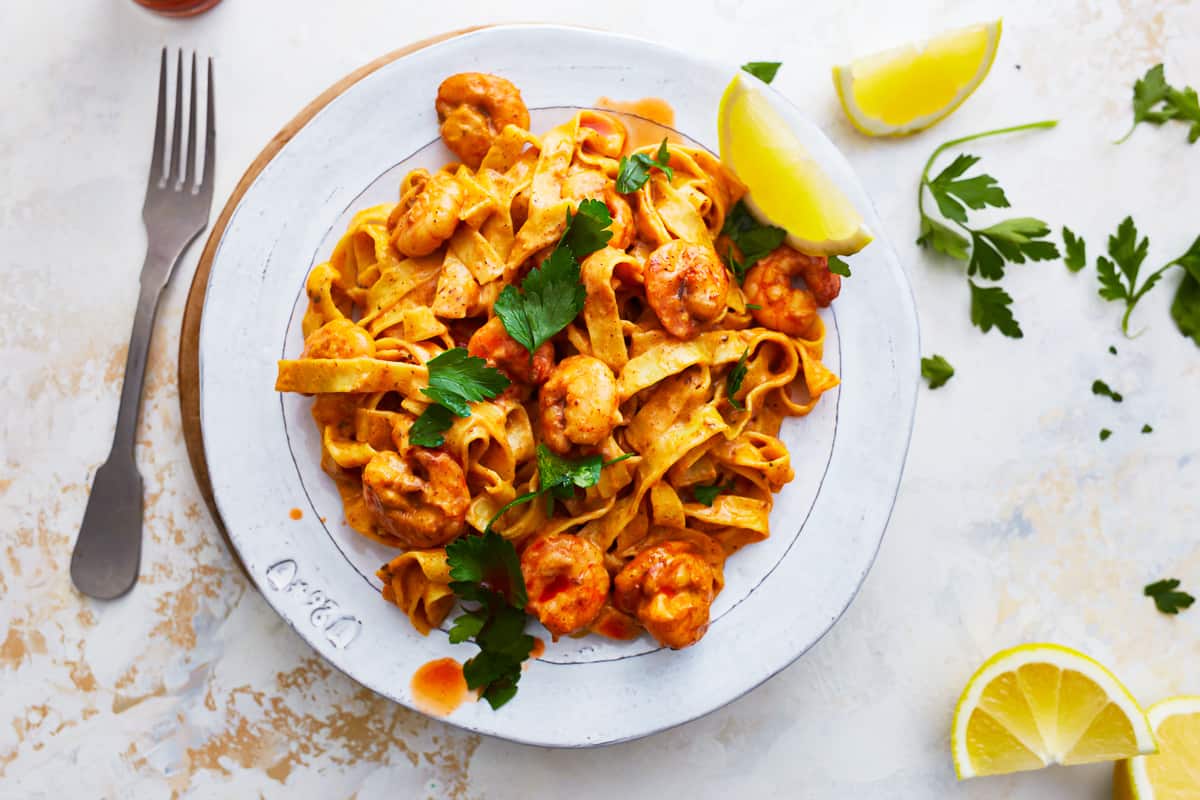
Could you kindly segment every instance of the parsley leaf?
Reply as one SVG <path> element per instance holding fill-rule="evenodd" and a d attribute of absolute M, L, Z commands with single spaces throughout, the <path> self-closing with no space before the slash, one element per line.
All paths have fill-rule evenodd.
<path fill-rule="evenodd" d="M 955 370 L 943 356 L 936 354 L 930 358 L 921 358 L 921 373 L 923 378 L 927 379 L 930 390 L 936 389 L 944 385 L 955 374 Z"/>
<path fill-rule="evenodd" d="M 1153 432 L 1153 429 L 1148 423 L 1143 425 L 1141 429 L 1141 433 L 1148 434 Z"/>
<path fill-rule="evenodd" d="M 729 373 L 726 389 L 727 398 L 732 406 L 739 411 L 744 410 L 745 406 L 740 401 L 736 399 L 736 395 L 740 390 L 747 372 L 747 362 L 749 354 L 748 346 Z"/>
<path fill-rule="evenodd" d="M 1108 440 L 1112 434 L 1112 431 L 1106 428 L 1100 430 L 1099 435 L 1099 440 L 1103 442 Z"/>
<path fill-rule="evenodd" d="M 981 160 L 973 155 L 959 154 L 951 164 L 932 180 L 926 183 L 942 215 L 956 222 L 967 223 L 967 215 L 962 203 L 976 210 L 988 207 L 1009 207 L 1009 202 L 994 177 L 986 174 L 960 179 L 964 172 Z"/>
<path fill-rule="evenodd" d="M 851 277 L 851 272 L 849 264 L 840 257 L 834 255 L 827 258 L 828 269 L 830 273 L 839 275 L 843 277 Z"/>
<path fill-rule="evenodd" d="M 422 393 L 460 417 L 470 416 L 469 403 L 493 398 L 506 388 L 510 383 L 507 377 L 497 369 L 490 367 L 484 359 L 468 355 L 466 348 L 458 347 L 443 352 L 426 363 L 429 375 L 427 388 L 422 389 Z"/>
<path fill-rule="evenodd" d="M 444 352 L 427 362 L 428 384 L 422 391 L 432 402 L 410 427 L 408 434 L 410 444 L 427 447 L 438 447 L 444 443 L 444 434 L 452 425 L 454 416 L 467 417 L 471 413 L 469 403 L 494 398 L 509 385 L 509 380 L 498 370 L 489 366 L 484 359 L 470 356 L 465 348 L 458 347 Z"/>
<path fill-rule="evenodd" d="M 485 532 L 492 532 L 492 526 L 510 509 L 547 493 L 552 504 L 554 498 L 567 500 L 573 496 L 575 488 L 590 488 L 599 482 L 602 468 L 633 457 L 632 453 L 623 455 L 608 461 L 603 461 L 600 455 L 592 455 L 579 459 L 571 459 L 557 455 L 543 444 L 538 444 L 536 452 L 539 488 L 535 491 L 518 496 L 496 512 L 485 528 Z"/>
<path fill-rule="evenodd" d="M 741 253 L 743 259 L 739 262 L 731 252 L 727 257 L 731 270 L 740 283 L 744 278 L 746 271 L 762 258 L 780 246 L 786 238 L 786 231 L 778 227 L 759 223 L 748 210 L 743 202 L 739 201 L 730 210 L 725 220 L 721 233 L 729 238 Z"/>
<path fill-rule="evenodd" d="M 982 228 L 968 226 L 968 209 L 1005 208 L 1011 206 L 1004 191 L 993 176 L 986 174 L 966 175 L 981 160 L 977 156 L 961 153 L 934 178 L 929 174 L 938 157 L 949 148 L 982 138 L 1030 130 L 1056 127 L 1056 121 L 1050 120 L 988 131 L 948 141 L 936 148 L 926 162 L 918 187 L 919 235 L 915 243 L 966 263 L 968 279 L 975 276 L 991 280 L 1002 280 L 1007 264 L 1056 259 L 1060 256 L 1057 244 L 1047 239 L 1050 229 L 1044 221 L 1029 217 L 1016 217 Z M 1012 298 L 998 287 L 984 288 L 969 280 L 971 288 L 971 320 L 985 332 L 996 326 L 1007 336 L 1018 338 L 1023 334 L 1011 311 Z M 937 220 L 925 211 L 926 193 L 932 198 L 945 222 Z M 961 233 L 946 222 L 961 228 Z"/>
<path fill-rule="evenodd" d="M 768 84 L 772 82 L 781 66 L 782 62 L 748 62 L 742 65 L 741 69 Z"/>
<path fill-rule="evenodd" d="M 565 229 L 557 247 L 540 267 L 533 269 L 524 279 L 519 290 L 511 284 L 504 287 L 492 307 L 511 337 L 525 347 L 530 354 L 573 321 L 585 305 L 586 291 L 581 282 L 579 261 L 606 246 L 612 235 L 612 218 L 607 206 L 599 200 L 587 199 L 579 203 L 575 215 L 568 209 Z"/>
<path fill-rule="evenodd" d="M 1111 389 L 1104 381 L 1098 379 L 1093 382 L 1091 389 L 1093 394 L 1099 396 L 1107 396 L 1115 402 L 1119 403 L 1123 401 L 1123 396 L 1119 393 Z"/>
<path fill-rule="evenodd" d="M 461 536 L 446 546 L 452 589 L 458 583 L 486 585 L 490 589 L 506 595 L 508 601 L 519 609 L 524 607 L 527 599 L 525 586 L 516 552 L 511 543 L 494 531 L 485 534 Z"/>
<path fill-rule="evenodd" d="M 1113 346 L 1109 345 L 1108 352 L 1113 355 L 1117 355 L 1118 353 L 1117 349 Z"/>
<path fill-rule="evenodd" d="M 1177 591 L 1181 581 L 1177 579 L 1165 579 L 1150 584 L 1144 587 L 1144 595 L 1153 598 L 1155 605 L 1160 612 L 1173 615 L 1191 606 L 1196 598 L 1185 592 Z"/>
<path fill-rule="evenodd" d="M 619 163 L 616 190 L 622 194 L 629 194 L 642 188 L 649 179 L 651 169 L 658 168 L 665 174 L 668 180 L 673 180 L 673 170 L 669 165 L 669 153 L 666 137 L 661 143 L 656 155 L 652 158 L 645 153 L 635 153 L 630 157 L 622 156 Z"/>
<path fill-rule="evenodd" d="M 487 615 L 480 610 L 466 612 L 454 620 L 453 624 L 449 633 L 449 640 L 452 645 L 468 641 L 479 634 L 487 620 Z"/>
<path fill-rule="evenodd" d="M 1190 144 L 1200 139 L 1200 100 L 1195 89 L 1188 87 L 1177 89 L 1166 82 L 1163 65 L 1161 63 L 1150 68 L 1142 78 L 1135 82 L 1132 101 L 1134 119 L 1129 131 L 1115 143 L 1121 143 L 1128 139 L 1138 124 L 1142 122 L 1160 125 L 1175 118 L 1190 125 L 1188 139 Z"/>
<path fill-rule="evenodd" d="M 1191 337 L 1196 344 L 1200 347 L 1200 279 L 1194 271 L 1189 270 L 1185 275 L 1177 290 L 1170 308 L 1170 313 L 1177 326 L 1178 330 L 1185 336 Z"/>
<path fill-rule="evenodd" d="M 1181 333 L 1192 337 L 1200 346 L 1200 279 L 1200 238 L 1183 254 L 1147 276 L 1139 285 L 1138 280 L 1149 249 L 1148 237 L 1140 237 L 1132 217 L 1126 217 L 1108 240 L 1108 257 L 1097 257 L 1097 272 L 1100 286 L 1099 295 L 1106 300 L 1123 302 L 1126 306 L 1121 325 L 1123 331 L 1128 335 L 1128 324 L 1133 311 L 1139 302 L 1159 281 L 1165 272 L 1176 266 L 1182 267 L 1187 273 L 1178 289 L 1170 311 Z"/>
<path fill-rule="evenodd" d="M 464 664 L 463 673 L 469 689 L 482 689 L 482 695 L 494 709 L 498 709 L 515 696 L 523 662 L 528 658 L 534 645 L 534 638 L 524 633 L 526 618 L 523 609 L 527 601 L 527 592 L 514 546 L 497 533 L 489 531 L 481 535 L 462 536 L 446 546 L 447 563 L 450 569 L 450 587 L 462 601 L 476 603 L 476 607 L 467 610 L 454 621 L 449 637 L 452 644 L 473 640 L 481 651 Z"/>
<path fill-rule="evenodd" d="M 554 255 L 565 246 L 577 261 L 581 261 L 594 252 L 604 248 L 612 236 L 611 225 L 613 220 L 607 206 L 603 201 L 595 199 L 585 199 L 579 203 L 576 214 L 567 209 L 567 224 Z"/>
<path fill-rule="evenodd" d="M 731 491 L 736 487 L 732 480 L 724 484 L 716 483 L 709 485 L 696 485 L 692 486 L 692 494 L 696 501 L 706 506 L 711 507 L 718 495 Z"/>
<path fill-rule="evenodd" d="M 408 430 L 408 437 L 410 444 L 431 448 L 440 446 L 445 443 L 443 434 L 452 426 L 455 413 L 440 404 L 434 403 L 429 405 Z"/>
<path fill-rule="evenodd" d="M 1032 218 L 1013 218 L 979 230 L 972 230 L 972 256 L 968 268 L 968 275 L 975 275 L 977 271 L 982 277 L 997 280 L 1003 277 L 1005 262 L 1025 263 L 1026 259 L 1037 261 L 1057 259 L 1060 254 L 1055 244 L 1042 238 L 1050 233 L 1049 227 L 1043 221 Z"/>
<path fill-rule="evenodd" d="M 539 477 L 539 486 L 543 492 L 550 492 L 552 496 L 561 499 L 568 499 L 573 496 L 575 487 L 588 488 L 596 485 L 599 481 L 603 462 L 600 455 L 590 455 L 577 460 L 559 456 L 544 445 L 538 445 L 536 455 Z"/>
<path fill-rule="evenodd" d="M 537 268 L 531 271 L 522 282 L 520 291 L 511 284 L 504 287 L 493 306 L 496 315 L 500 317 L 509 335 L 532 353 L 575 319 L 583 308 L 587 293 L 580 280 L 580 266 L 569 249 L 560 247 Z"/>
<path fill-rule="evenodd" d="M 1170 309 L 1170 313 L 1182 335 L 1191 337 L 1196 344 L 1200 347 L 1200 237 L 1198 237 L 1186 253 L 1174 262 L 1185 268 L 1185 275 L 1177 290 Z"/>
<path fill-rule="evenodd" d="M 938 252 L 961 261 L 966 261 L 971 257 L 968 248 L 969 240 L 965 238 L 947 226 L 928 217 L 922 216 L 920 234 L 916 242 L 921 247 L 931 247 Z"/>
<path fill-rule="evenodd" d="M 1002 334 L 1011 338 L 1023 338 L 1023 333 L 1010 308 L 1012 301 L 1011 296 L 999 287 L 980 287 L 974 281 L 968 280 L 971 297 L 970 315 L 971 321 L 985 333 L 995 326 Z"/>
<path fill-rule="evenodd" d="M 1063 226 L 1062 233 L 1066 254 L 1064 261 L 1065 266 L 1072 272 L 1078 272 L 1086 266 L 1086 246 L 1084 240 L 1076 235 L 1067 227 Z"/>

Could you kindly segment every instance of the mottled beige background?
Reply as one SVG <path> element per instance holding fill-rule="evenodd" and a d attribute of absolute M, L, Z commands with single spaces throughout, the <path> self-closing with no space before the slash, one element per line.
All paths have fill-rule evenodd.
<path fill-rule="evenodd" d="M 966 288 L 957 269 L 916 250 L 915 183 L 925 156 L 942 138 L 1045 117 L 1062 118 L 1059 130 L 973 147 L 1006 188 L 1017 212 L 1071 225 L 1096 249 L 1121 217 L 1131 212 L 1152 240 L 1150 262 L 1164 263 L 1200 235 L 1200 145 L 1188 147 L 1183 128 L 1143 129 L 1119 149 L 1109 144 L 1127 125 L 1129 86 L 1149 65 L 1163 59 L 1175 81 L 1200 85 L 1200 4 L 1181 2 L 690 2 L 428 3 L 229 0 L 199 20 L 154 19 L 127 0 L 6 3 L 0 23 L 0 236 L 4 290 L 0 295 L 0 502 L 4 554 L 0 562 L 0 797 L 608 798 L 613 796 L 1099 798 L 1108 793 L 1107 769 L 1091 768 L 955 784 L 947 752 L 949 719 L 960 687 L 987 654 L 1017 642 L 1050 639 L 1081 647 L 1110 664 L 1143 702 L 1200 688 L 1200 610 L 1165 618 L 1139 592 L 1148 581 L 1173 575 L 1199 593 L 1200 351 L 1176 333 L 1166 314 L 1174 278 L 1144 301 L 1133 322 L 1146 333 L 1132 342 L 1118 336 L 1118 309 L 1097 299 L 1093 269 L 1072 277 L 1059 263 L 1014 267 L 1006 280 L 1027 336 L 1019 342 L 979 334 L 967 321 Z M 778 87 L 809 109 L 858 166 L 915 286 L 926 353 L 941 352 L 960 369 L 951 385 L 922 395 L 905 484 L 875 569 L 846 617 L 809 655 L 748 697 L 693 724 L 640 742 L 589 752 L 542 751 L 462 733 L 381 700 L 325 666 L 284 626 L 237 571 L 199 498 L 181 442 L 174 359 L 184 295 L 197 252 L 190 253 L 164 300 L 155 333 L 139 440 L 148 505 L 142 578 L 130 596 L 110 604 L 84 600 L 71 589 L 66 569 L 92 472 L 107 453 L 144 242 L 139 212 L 150 140 L 157 52 L 166 43 L 216 56 L 221 146 L 217 195 L 222 200 L 262 145 L 309 99 L 359 64 L 412 40 L 473 23 L 537 18 L 639 33 L 729 61 L 782 58 Z M 826 70 L 856 53 L 1003 13 L 1006 35 L 992 75 L 976 97 L 935 132 L 901 142 L 869 142 L 853 133 L 837 111 Z M 1127 397 L 1119 407 L 1089 393 L 1093 378 L 1104 377 Z M 1095 438 L 1101 426 L 1116 432 L 1103 446 Z"/>

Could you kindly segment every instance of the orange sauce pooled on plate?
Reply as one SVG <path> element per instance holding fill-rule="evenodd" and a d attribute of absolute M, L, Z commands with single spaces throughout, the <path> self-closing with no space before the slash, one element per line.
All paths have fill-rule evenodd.
<path fill-rule="evenodd" d="M 536 659 L 545 653 L 545 642 L 539 637 L 534 637 L 534 644 L 530 653 L 530 658 Z"/>
<path fill-rule="evenodd" d="M 660 98 L 649 97 L 631 101 L 619 101 L 604 96 L 595 101 L 595 107 L 617 112 L 627 129 L 626 152 L 630 152 L 636 148 L 661 142 L 665 134 L 670 141 L 683 142 L 677 135 L 663 130 L 660 126 L 673 127 L 675 122 L 675 112 L 668 102 Z"/>
<path fill-rule="evenodd" d="M 452 658 L 442 658 L 428 662 L 417 669 L 413 676 L 411 684 L 415 705 L 424 712 L 438 716 L 446 716 L 453 712 L 467 697 L 467 687 L 461 664 Z"/>
<path fill-rule="evenodd" d="M 299 520 L 303 518 L 303 513 L 301 509 L 297 508 L 292 508 L 289 513 L 290 518 L 293 520 Z"/>

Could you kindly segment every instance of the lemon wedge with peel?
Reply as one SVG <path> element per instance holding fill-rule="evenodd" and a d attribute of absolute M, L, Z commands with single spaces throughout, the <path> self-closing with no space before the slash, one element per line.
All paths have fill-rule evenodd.
<path fill-rule="evenodd" d="M 833 69 L 833 80 L 845 113 L 857 129 L 870 136 L 901 136 L 925 129 L 949 115 L 971 95 L 987 76 L 994 60 L 1001 36 L 1002 22 L 997 20 L 944 33 L 926 42 L 906 45 L 864 57 Z"/>
<path fill-rule="evenodd" d="M 1146 713 L 1157 740 L 1159 749 L 1157 755 L 1141 756 L 1118 762 L 1114 769 L 1114 799 L 1119 800 L 1195 800 L 1200 797 L 1200 696 L 1182 696 L 1165 700 L 1150 707 Z"/>
<path fill-rule="evenodd" d="M 1036 769 L 1053 764 L 1079 764 L 1120 759 L 1155 752 L 1155 739 L 1145 715 L 1127 689 L 1102 665 L 1078 651 L 1052 644 L 1029 644 L 998 652 L 977 671 L 964 690 L 955 711 L 951 743 L 954 763 L 959 779 Z"/>
<path fill-rule="evenodd" d="M 772 105 L 770 99 L 739 72 L 730 83 L 721 100 L 718 123 L 721 158 L 750 190 L 744 201 L 753 215 L 787 230 L 787 242 L 799 251 L 813 255 L 849 255 L 857 252 L 871 242 L 872 236 L 855 207 L 812 157 L 797 133 Z"/>

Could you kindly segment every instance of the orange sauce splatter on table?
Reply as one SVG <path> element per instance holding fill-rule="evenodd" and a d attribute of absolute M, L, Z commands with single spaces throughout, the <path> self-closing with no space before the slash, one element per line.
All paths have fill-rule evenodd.
<path fill-rule="evenodd" d="M 303 518 L 303 513 L 301 509 L 297 508 L 292 508 L 289 513 L 290 518 L 293 520 L 299 520 Z"/>
<path fill-rule="evenodd" d="M 617 112 L 627 129 L 626 153 L 643 146 L 657 144 L 662 141 L 664 135 L 672 142 L 683 142 L 681 138 L 672 132 L 664 131 L 661 126 L 673 127 L 675 123 L 675 112 L 668 102 L 660 98 L 649 97 L 630 101 L 615 100 L 607 97 L 599 97 L 595 103 L 595 107 Z"/>
<path fill-rule="evenodd" d="M 453 712 L 467 697 L 467 686 L 460 663 L 453 658 L 442 658 L 428 662 L 417 669 L 412 678 L 411 685 L 415 705 L 424 712 L 438 716 L 446 716 Z"/>

